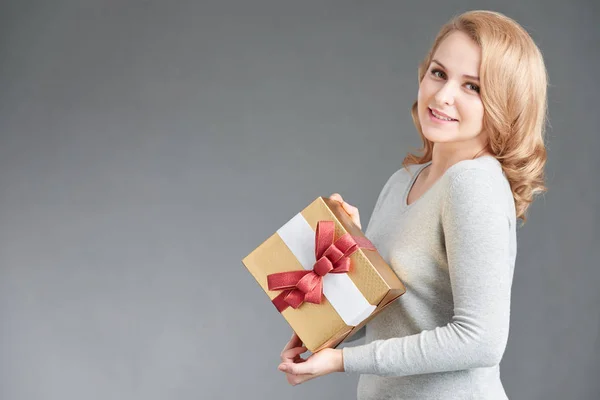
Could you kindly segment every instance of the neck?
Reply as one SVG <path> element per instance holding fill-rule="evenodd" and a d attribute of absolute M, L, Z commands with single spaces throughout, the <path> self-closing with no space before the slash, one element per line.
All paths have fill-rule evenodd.
<path fill-rule="evenodd" d="M 474 159 L 486 155 L 492 155 L 487 149 L 485 145 L 481 145 L 475 148 L 470 148 L 464 147 L 460 148 L 452 147 L 450 144 L 434 143 L 431 165 L 427 169 L 426 174 L 424 178 L 429 181 L 434 181 L 443 175 L 448 168 L 457 163 L 464 160 Z"/>

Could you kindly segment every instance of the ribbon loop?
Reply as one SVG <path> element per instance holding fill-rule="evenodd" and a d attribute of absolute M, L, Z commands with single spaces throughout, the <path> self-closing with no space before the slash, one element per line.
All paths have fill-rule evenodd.
<path fill-rule="evenodd" d="M 345 254 L 345 253 L 350 252 L 354 252 L 353 247 L 357 245 L 357 243 L 354 237 L 353 237 L 348 233 L 346 233 L 337 240 L 335 241 L 335 245 L 339 250 Z"/>
<path fill-rule="evenodd" d="M 332 245 L 325 251 L 323 256 L 326 257 L 334 263 L 341 259 L 341 258 L 345 256 L 344 252 L 337 248 L 336 244 Z"/>
<path fill-rule="evenodd" d="M 328 258 L 324 256 L 319 259 L 315 264 L 313 269 L 315 273 L 319 276 L 323 276 L 330 272 L 330 271 L 334 269 L 333 263 Z"/>

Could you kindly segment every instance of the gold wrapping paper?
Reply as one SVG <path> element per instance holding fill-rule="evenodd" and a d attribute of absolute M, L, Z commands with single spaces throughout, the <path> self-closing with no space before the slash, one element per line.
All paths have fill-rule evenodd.
<path fill-rule="evenodd" d="M 347 326 L 324 295 L 322 304 L 304 303 L 297 309 L 289 307 L 281 313 L 309 350 L 315 352 L 325 348 L 334 348 L 371 320 L 386 306 L 405 293 L 405 287 L 378 252 L 360 248 L 350 256 L 351 266 L 348 275 L 369 303 L 377 306 L 374 312 L 357 326 Z M 304 269 L 278 234 L 276 232 L 241 261 L 272 301 L 282 291 L 269 291 L 267 284 L 268 274 Z M 347 232 L 354 236 L 365 236 L 354 223 L 338 202 L 323 197 L 319 197 L 300 212 L 315 233 L 318 221 L 324 220 L 335 221 L 335 240 Z M 277 312 L 276 308 L 271 304 L 272 309 Z"/>

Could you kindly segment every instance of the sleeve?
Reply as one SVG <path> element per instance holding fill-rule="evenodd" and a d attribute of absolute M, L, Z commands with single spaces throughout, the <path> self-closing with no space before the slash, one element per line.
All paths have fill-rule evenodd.
<path fill-rule="evenodd" d="M 511 220 L 506 208 L 506 194 L 502 182 L 485 170 L 469 169 L 460 173 L 451 181 L 442 210 L 442 221 L 454 306 L 454 314 L 449 323 L 414 335 L 374 341 L 364 345 L 343 348 L 344 371 L 385 376 L 402 376 L 494 366 L 500 362 L 506 346 L 509 330 L 510 298 L 514 261 L 509 255 L 511 238 L 514 232 L 510 227 Z"/>

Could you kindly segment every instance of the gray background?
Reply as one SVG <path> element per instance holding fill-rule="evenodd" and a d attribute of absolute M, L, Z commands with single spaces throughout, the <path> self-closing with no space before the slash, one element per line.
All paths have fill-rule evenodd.
<path fill-rule="evenodd" d="M 530 32 L 544 53 L 550 76 L 549 106 L 550 114 L 548 178 L 549 193 L 532 206 L 529 223 L 519 230 L 519 248 L 515 275 L 510 338 L 502 364 L 502 380 L 511 399 L 597 399 L 600 395 L 600 311 L 598 147 L 599 7 L 594 1 L 369 1 L 65 1 L 2 1 L 0 21 L 0 392 L 1 400 L 74 399 L 354 399 L 358 375 L 334 374 L 292 388 L 277 369 L 280 351 L 292 332 L 241 263 L 241 259 L 317 196 L 338 192 L 360 209 L 365 226 L 380 190 L 407 152 L 421 145 L 408 111 L 417 94 L 417 67 L 441 25 L 452 16 L 468 9 L 494 9 L 519 20 Z"/>

